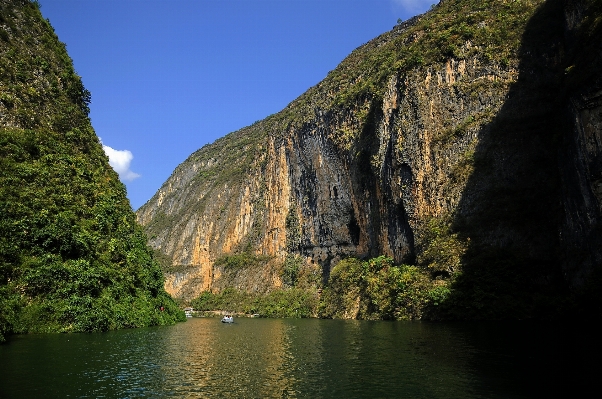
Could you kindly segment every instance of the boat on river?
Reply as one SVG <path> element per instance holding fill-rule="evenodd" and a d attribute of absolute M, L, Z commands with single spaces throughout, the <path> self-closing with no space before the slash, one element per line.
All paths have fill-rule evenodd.
<path fill-rule="evenodd" d="M 224 315 L 224 316 L 221 320 L 222 323 L 233 323 L 234 321 L 232 316 L 227 314 L 228 315 Z"/>

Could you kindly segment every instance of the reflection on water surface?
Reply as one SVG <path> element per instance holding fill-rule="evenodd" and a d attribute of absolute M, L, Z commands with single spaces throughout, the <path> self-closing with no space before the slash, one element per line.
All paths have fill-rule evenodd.
<path fill-rule="evenodd" d="M 584 329 L 567 328 L 565 332 L 556 327 L 530 323 L 458 323 L 378 322 L 329 320 L 237 319 L 233 325 L 219 323 L 219 319 L 191 319 L 174 326 L 128 330 L 98 334 L 34 335 L 13 337 L 8 344 L 0 346 L 0 398 L 165 398 L 283 398 L 493 398 L 561 397 L 578 386 L 585 387 L 598 377 L 585 366 L 598 347 Z"/>

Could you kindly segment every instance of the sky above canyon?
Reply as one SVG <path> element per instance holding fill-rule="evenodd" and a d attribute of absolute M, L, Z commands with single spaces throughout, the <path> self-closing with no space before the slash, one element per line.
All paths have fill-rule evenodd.
<path fill-rule="evenodd" d="M 309 88 L 318 83 L 355 48 L 392 28 L 399 19 L 405 20 L 429 9 L 437 0 L 39 0 L 43 16 L 49 20 L 74 62 L 75 69 L 92 95 L 90 118 L 96 133 L 100 137 L 111 164 L 125 183 L 133 209 L 137 209 L 150 199 L 181 162 L 202 146 L 279 111 Z"/>

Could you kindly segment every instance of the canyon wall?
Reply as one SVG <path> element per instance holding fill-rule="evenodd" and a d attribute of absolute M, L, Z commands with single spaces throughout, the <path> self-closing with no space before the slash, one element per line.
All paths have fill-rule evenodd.
<path fill-rule="evenodd" d="M 584 288 L 600 266 L 600 203 L 602 192 L 602 167 L 600 155 L 600 32 L 595 16 L 601 12 L 593 1 L 536 1 L 483 3 L 447 0 L 429 12 L 405 22 L 352 52 L 325 80 L 302 95 L 281 112 L 199 149 L 178 167 L 153 198 L 138 211 L 138 221 L 145 226 L 152 246 L 165 258 L 166 290 L 179 298 L 193 298 L 206 289 L 217 291 L 229 286 L 263 292 L 284 285 L 283 270 L 295 261 L 302 284 L 326 285 L 331 268 L 342 258 L 389 255 L 398 263 L 415 264 L 429 271 L 434 279 L 452 279 L 456 290 L 454 306 L 495 309 L 499 301 L 515 301 L 530 308 L 549 293 Z M 247 259 L 249 267 L 233 267 L 230 258 Z"/>

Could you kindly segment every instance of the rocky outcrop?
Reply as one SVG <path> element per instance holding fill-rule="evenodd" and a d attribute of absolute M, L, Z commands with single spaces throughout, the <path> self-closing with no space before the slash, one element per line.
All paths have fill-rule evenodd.
<path fill-rule="evenodd" d="M 533 294 L 585 285 L 600 263 L 599 235 L 602 171 L 599 154 L 600 108 L 598 28 L 592 15 L 599 12 L 591 2 L 532 1 L 528 2 L 487 2 L 487 8 L 476 9 L 469 1 L 447 1 L 357 49 L 319 84 L 294 101 L 281 112 L 202 148 L 177 168 L 153 198 L 137 212 L 151 237 L 150 244 L 169 257 L 167 290 L 174 295 L 190 298 L 205 290 L 234 285 L 242 289 L 263 290 L 282 284 L 282 271 L 287 261 L 300 260 L 302 274 L 326 282 L 332 266 L 345 257 L 392 256 L 396 262 L 416 264 L 431 271 L 433 278 L 452 278 L 458 288 L 455 303 L 473 307 L 476 300 L 496 309 L 498 299 L 511 294 L 516 280 L 530 310 L 535 306 Z M 244 253 L 270 257 L 266 267 L 233 270 L 219 266 L 221 257 Z M 578 55 L 587 48 L 595 62 Z M 477 298 L 482 289 L 492 294 Z"/>

